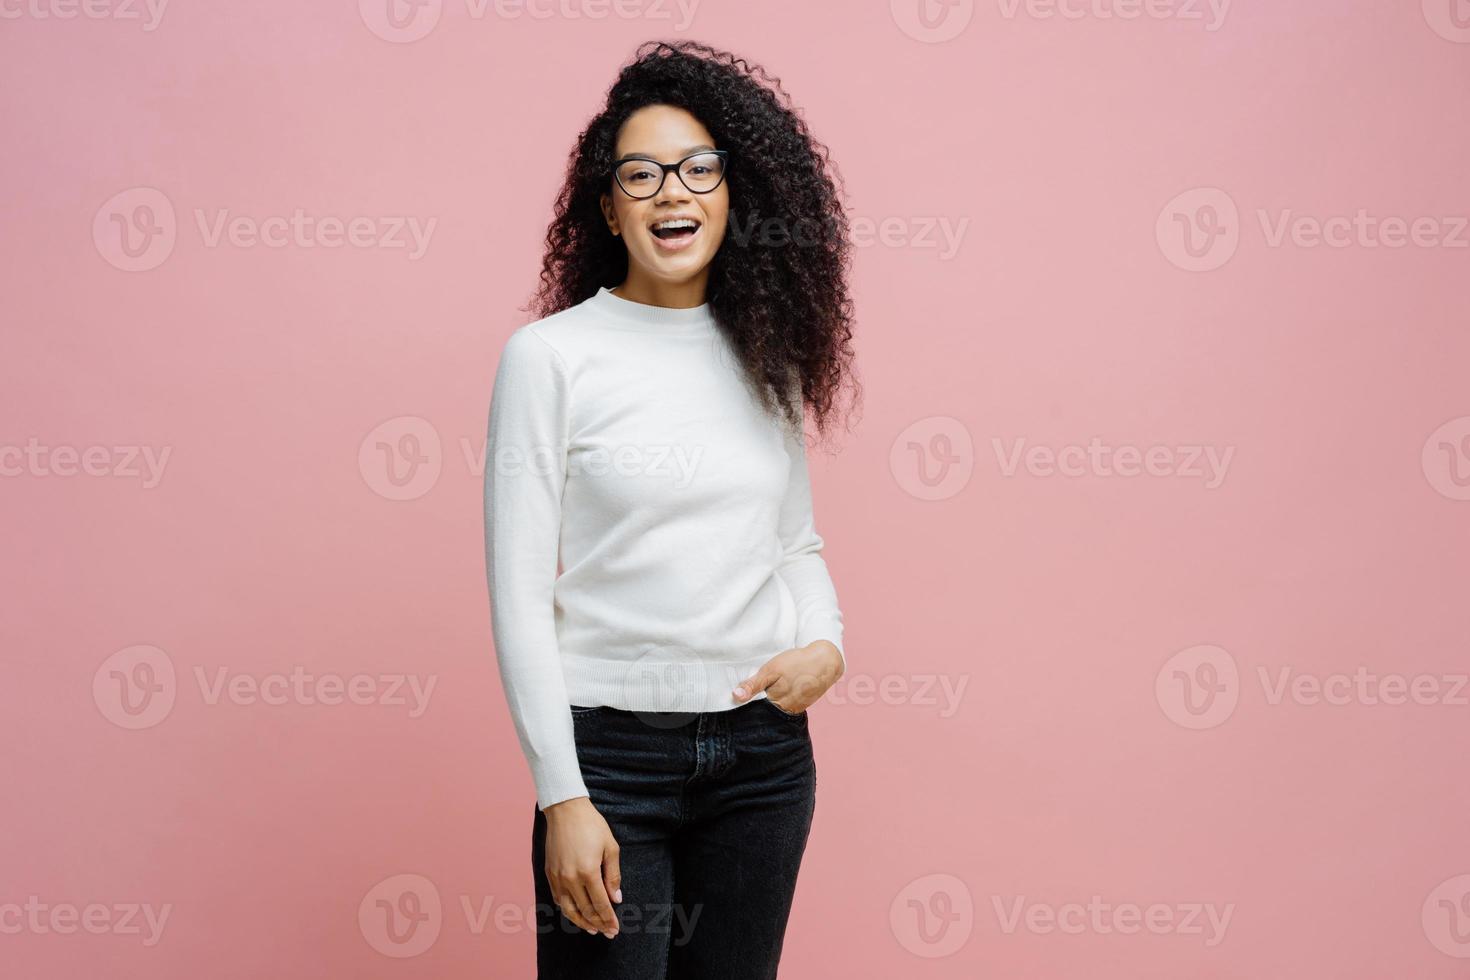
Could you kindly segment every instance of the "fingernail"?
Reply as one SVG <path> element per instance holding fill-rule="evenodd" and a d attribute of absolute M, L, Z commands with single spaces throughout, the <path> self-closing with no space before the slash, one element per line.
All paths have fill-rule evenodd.
<path fill-rule="evenodd" d="M 614 891 L 613 896 L 613 900 L 616 902 L 623 902 L 623 895 L 622 890 L 619 888 Z"/>
<path fill-rule="evenodd" d="M 734 693 L 737 698 L 744 698 L 747 692 L 745 688 L 743 686 L 734 688 Z"/>
<path fill-rule="evenodd" d="M 607 938 L 611 939 L 616 935 L 616 931 L 604 931 L 603 935 Z"/>
<path fill-rule="evenodd" d="M 596 930 L 591 928 L 589 928 L 586 930 L 588 934 L 594 935 L 596 934 Z"/>

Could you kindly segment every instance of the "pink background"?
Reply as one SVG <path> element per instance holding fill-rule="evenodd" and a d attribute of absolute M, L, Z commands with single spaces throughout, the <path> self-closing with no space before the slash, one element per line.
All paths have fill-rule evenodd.
<path fill-rule="evenodd" d="M 673 6 L 629 5 L 633 18 L 507 16 L 457 0 L 429 4 L 394 34 L 379 2 L 170 4 L 159 21 L 55 16 L 62 0 L 26 0 L 0 22 L 5 356 L 1 359 L 6 682 L 0 688 L 0 973 L 20 978 L 529 977 L 531 786 L 497 685 L 483 572 L 480 453 L 496 357 L 532 288 L 552 196 L 572 140 L 640 39 L 694 36 L 762 62 L 783 79 L 843 169 L 855 221 L 890 224 L 858 247 L 854 278 L 865 407 L 838 455 L 813 455 L 818 522 L 846 615 L 850 673 L 811 714 L 822 788 L 782 967 L 790 977 L 1445 978 L 1470 976 L 1470 808 L 1466 578 L 1470 570 L 1470 345 L 1466 329 L 1470 9 L 1464 2 L 1234 2 L 1220 20 L 1201 2 L 1122 19 L 1107 0 L 1072 0 L 1073 19 L 1001 0 L 956 6 L 930 31 L 907 0 L 835 4 L 704 0 L 686 26 Z M 426 249 L 211 240 L 215 218 L 290 216 L 365 218 L 371 242 L 399 215 L 435 223 Z M 214 694 L 216 677 L 263 680 L 293 673 L 369 684 L 368 704 Z M 1158 454 L 1153 474 L 1006 464 L 1014 444 L 1057 453 L 1093 440 Z M 1282 216 L 1321 221 L 1368 215 L 1337 247 L 1274 232 Z M 408 892 L 428 917 L 390 936 L 376 902 Z M 425 711 L 395 702 L 394 675 L 434 684 Z M 129 475 L 137 448 L 170 453 L 161 481 Z M 157 227 L 139 256 L 124 252 L 118 220 Z M 170 915 L 155 943 L 125 909 L 135 903 Z M 1385 217 L 1420 226 L 1419 243 L 1385 247 Z M 1173 925 L 1127 932 L 1129 902 Z M 1198 475 L 1200 447 L 1229 460 L 1219 480 Z M 96 449 L 91 474 L 68 474 L 67 450 Z M 95 931 L 65 931 L 67 910 L 97 917 Z M 1328 704 L 1280 677 L 1344 694 Z M 1231 915 L 1219 933 L 1195 905 Z"/>

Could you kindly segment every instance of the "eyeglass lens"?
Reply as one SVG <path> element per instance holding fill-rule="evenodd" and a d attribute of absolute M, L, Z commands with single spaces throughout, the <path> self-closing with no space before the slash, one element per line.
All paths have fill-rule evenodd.
<path fill-rule="evenodd" d="M 719 155 L 708 153 L 691 156 L 682 162 L 678 172 L 686 187 L 692 192 L 703 193 L 714 189 L 723 178 L 723 161 Z M 619 184 L 631 197 L 650 197 L 657 192 L 664 174 L 660 167 L 647 161 L 639 160 L 630 160 L 620 164 L 616 172 Z"/>

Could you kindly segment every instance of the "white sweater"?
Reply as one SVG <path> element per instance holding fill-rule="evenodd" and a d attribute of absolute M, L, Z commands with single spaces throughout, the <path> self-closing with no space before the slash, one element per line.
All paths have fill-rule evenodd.
<path fill-rule="evenodd" d="M 580 304 L 513 331 L 501 354 L 489 413 L 485 489 L 487 568 L 498 667 L 517 735 L 533 776 L 540 809 L 587 793 L 577 760 L 570 706 L 605 705 L 633 711 L 720 711 L 738 707 L 731 690 L 774 655 L 825 638 L 842 650 L 842 617 L 814 523 L 805 447 L 801 435 L 760 406 L 707 304 L 691 309 L 656 307 L 621 298 L 604 289 Z"/>

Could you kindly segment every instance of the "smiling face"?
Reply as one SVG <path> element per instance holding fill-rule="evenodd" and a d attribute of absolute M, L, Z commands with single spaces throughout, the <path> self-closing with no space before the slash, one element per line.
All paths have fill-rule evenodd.
<path fill-rule="evenodd" d="M 706 193 L 691 192 L 676 173 L 668 173 L 659 192 L 644 199 L 633 198 L 609 175 L 609 190 L 602 195 L 602 210 L 612 232 L 622 237 L 629 254 L 629 272 L 624 292 L 641 302 L 652 302 L 648 297 L 681 298 L 693 304 L 702 302 L 709 267 L 725 235 L 729 207 L 728 182 L 722 180 L 715 189 Z M 639 157 L 671 165 L 698 151 L 716 149 L 713 138 L 697 118 L 685 110 L 665 105 L 649 105 L 630 115 L 619 132 L 613 159 Z M 658 170 L 651 167 L 633 179 L 658 183 Z M 691 177 L 697 184 L 698 170 Z"/>

